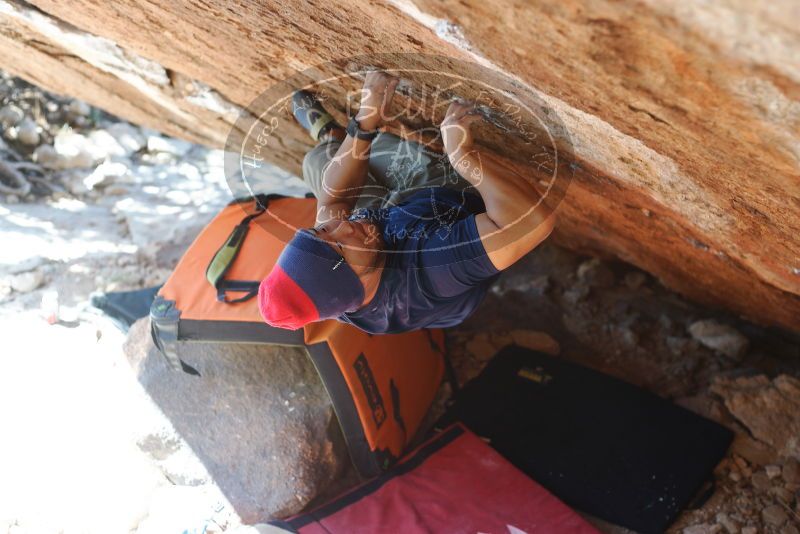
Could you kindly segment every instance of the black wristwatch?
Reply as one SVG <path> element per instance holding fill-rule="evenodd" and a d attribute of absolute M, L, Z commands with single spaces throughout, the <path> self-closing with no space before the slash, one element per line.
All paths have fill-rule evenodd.
<path fill-rule="evenodd" d="M 372 140 L 376 137 L 379 132 L 378 129 L 368 131 L 366 130 L 362 130 L 355 116 L 353 116 L 348 123 L 346 129 L 347 134 L 354 138 L 358 138 L 364 140 Z"/>

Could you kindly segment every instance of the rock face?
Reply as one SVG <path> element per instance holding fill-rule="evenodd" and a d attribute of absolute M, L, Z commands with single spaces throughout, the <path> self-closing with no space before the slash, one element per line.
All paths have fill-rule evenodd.
<path fill-rule="evenodd" d="M 195 343 L 181 345 L 182 357 L 202 373 L 200 378 L 170 370 L 150 339 L 149 319 L 145 318 L 132 325 L 125 348 L 126 355 L 137 371 L 139 380 L 150 396 L 169 419 L 177 433 L 152 434 L 139 440 L 139 447 L 155 461 L 173 483 L 180 485 L 201 485 L 208 473 L 245 523 L 254 523 L 292 514 L 300 510 L 339 474 L 349 460 L 329 398 L 305 351 L 299 348 L 274 346 Z M 198 468 L 197 458 L 205 469 Z"/>
<path fill-rule="evenodd" d="M 800 459 L 800 380 L 783 374 L 772 380 L 763 375 L 759 376 L 717 380 L 710 389 L 722 397 L 728 410 L 747 428 L 753 436 L 775 448 L 779 454 Z"/>
<path fill-rule="evenodd" d="M 553 134 L 561 141 L 568 135 L 572 146 L 566 155 L 574 176 L 562 205 L 557 238 L 571 247 L 618 256 L 659 277 L 666 285 L 707 304 L 729 308 L 756 321 L 800 330 L 800 135 L 800 37 L 790 22 L 800 18 L 795 1 L 781 0 L 763 6 L 738 0 L 692 5 L 679 2 L 546 1 L 532 5 L 503 0 L 497 2 L 408 0 L 365 3 L 348 0 L 337 3 L 287 1 L 167 3 L 34 0 L 0 0 L 0 66 L 48 89 L 73 94 L 128 119 L 186 139 L 221 147 L 238 116 L 261 92 L 298 70 L 331 61 L 318 77 L 342 73 L 350 56 L 389 51 L 443 54 L 450 58 L 476 62 L 498 73 L 489 83 L 510 78 L 510 87 L 523 100 L 534 94 L 559 116 L 564 130 Z M 289 121 L 264 157 L 297 174 L 304 153 L 310 146 L 307 135 Z M 498 154 L 518 162 L 525 151 L 502 137 L 489 144 Z M 344 83 L 328 102 L 335 115 L 343 118 L 346 92 L 357 85 Z M 410 101 L 425 80 L 410 79 Z M 454 89 L 457 96 L 476 98 L 475 91 Z M 428 67 L 444 68 L 431 59 Z M 387 59 L 379 67 L 394 67 Z"/>

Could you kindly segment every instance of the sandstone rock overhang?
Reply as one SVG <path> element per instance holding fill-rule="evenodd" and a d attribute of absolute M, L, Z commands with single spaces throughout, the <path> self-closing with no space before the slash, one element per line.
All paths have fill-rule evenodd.
<path fill-rule="evenodd" d="M 304 68 L 353 56 L 383 52 L 430 52 L 491 66 L 537 94 L 558 113 L 572 141 L 574 177 L 560 208 L 558 240 L 574 248 L 620 257 L 656 275 L 663 283 L 700 302 L 729 309 L 758 322 L 800 331 L 800 36 L 791 24 L 799 17 L 793 1 L 782 0 L 761 6 L 728 0 L 709 5 L 658 2 L 550 1 L 534 5 L 507 0 L 485 3 L 469 0 L 391 0 L 384 2 L 223 1 L 146 3 L 133 1 L 0 0 L 0 67 L 52 91 L 74 95 L 122 117 L 188 139 L 221 148 L 241 111 L 267 87 Z M 300 128 L 289 128 L 267 155 L 273 163 L 297 173 L 310 142 Z"/>

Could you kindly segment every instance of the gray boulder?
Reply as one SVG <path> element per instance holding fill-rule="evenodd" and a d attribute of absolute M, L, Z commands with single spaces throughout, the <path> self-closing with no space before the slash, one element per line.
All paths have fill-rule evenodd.
<path fill-rule="evenodd" d="M 187 485 L 216 484 L 245 523 L 253 523 L 298 512 L 329 485 L 345 468 L 350 461 L 329 398 L 304 348 L 249 344 L 182 343 L 180 349 L 182 358 L 202 374 L 198 377 L 171 370 L 151 342 L 149 319 L 145 318 L 132 325 L 125 347 L 125 353 L 146 391 L 171 422 L 174 430 L 140 437 L 138 444 L 174 483 Z"/>

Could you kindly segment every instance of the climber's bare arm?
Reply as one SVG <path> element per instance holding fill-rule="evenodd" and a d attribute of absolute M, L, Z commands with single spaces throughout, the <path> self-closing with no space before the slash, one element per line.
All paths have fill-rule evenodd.
<path fill-rule="evenodd" d="M 450 105 L 441 127 L 446 152 L 455 169 L 479 191 L 487 210 L 475 218 L 480 237 L 489 258 L 497 269 L 502 270 L 510 266 L 542 242 L 551 232 L 555 223 L 555 214 L 541 201 L 541 196 L 534 186 L 534 181 L 512 171 L 488 152 L 477 148 L 473 144 L 469 124 L 481 118 L 472 104 L 455 102 Z"/>
<path fill-rule="evenodd" d="M 318 225 L 333 219 L 346 219 L 350 215 L 355 204 L 359 197 L 366 179 L 370 148 L 370 141 L 354 138 L 347 135 L 337 152 L 325 169 L 322 179 L 322 188 L 318 197 L 316 224 Z"/>
<path fill-rule="evenodd" d="M 318 199 L 317 212 L 317 225 L 333 219 L 346 219 L 351 213 L 360 195 L 367 176 L 371 141 L 354 138 L 348 135 L 342 143 L 336 154 L 325 168 L 322 179 L 322 190 Z M 360 107 L 356 117 L 362 130 L 373 130 L 382 126 L 397 85 L 398 79 L 381 72 L 374 71 L 368 73 L 362 90 Z"/>

